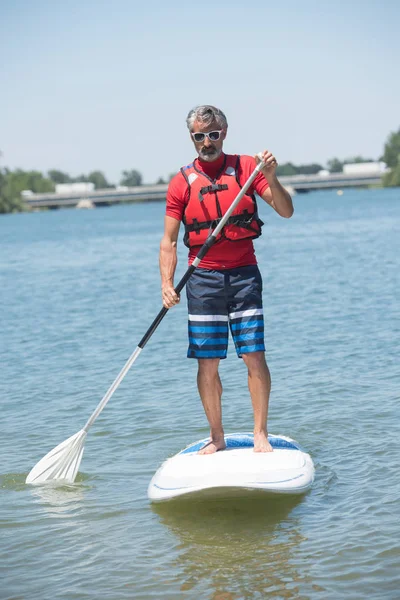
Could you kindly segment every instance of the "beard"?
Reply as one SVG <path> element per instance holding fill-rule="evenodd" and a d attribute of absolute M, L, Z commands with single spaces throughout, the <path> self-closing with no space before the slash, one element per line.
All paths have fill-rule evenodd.
<path fill-rule="evenodd" d="M 211 162 L 215 160 L 221 155 L 222 151 L 222 149 L 218 149 L 214 147 L 207 147 L 209 148 L 202 147 L 198 152 L 199 157 L 202 161 L 207 162 Z"/>

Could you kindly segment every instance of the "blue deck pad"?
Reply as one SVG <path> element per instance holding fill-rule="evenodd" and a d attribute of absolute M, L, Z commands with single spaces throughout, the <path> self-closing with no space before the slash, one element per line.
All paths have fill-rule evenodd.
<path fill-rule="evenodd" d="M 254 447 L 254 437 L 252 433 L 239 433 L 237 434 L 232 434 L 225 436 L 225 440 L 227 449 L 231 449 L 236 448 L 236 449 Z M 303 450 L 297 443 L 290 441 L 283 438 L 269 436 L 268 439 L 273 449 Z M 196 453 L 210 441 L 210 437 L 195 443 L 182 450 L 179 454 Z"/>

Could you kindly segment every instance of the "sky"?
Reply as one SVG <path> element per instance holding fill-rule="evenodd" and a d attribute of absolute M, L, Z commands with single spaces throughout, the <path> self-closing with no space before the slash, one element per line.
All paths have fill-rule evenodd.
<path fill-rule="evenodd" d="M 42 170 L 59 169 L 73 176 L 101 169 L 111 183 L 119 183 L 122 170 L 137 169 L 147 184 L 169 176 L 196 156 L 184 121 L 190 109 L 199 104 L 213 104 L 224 110 L 230 126 L 224 148 L 229 153 L 253 155 L 263 149 L 271 149 L 280 164 L 291 162 L 295 164 L 320 163 L 323 167 L 333 156 L 342 159 L 357 155 L 379 159 L 389 134 L 400 129 L 400 2 L 396 0 L 311 1 L 254 2 L 206 0 L 198 3 L 178 1 L 95 0 L 0 0 L 0 167 Z"/>

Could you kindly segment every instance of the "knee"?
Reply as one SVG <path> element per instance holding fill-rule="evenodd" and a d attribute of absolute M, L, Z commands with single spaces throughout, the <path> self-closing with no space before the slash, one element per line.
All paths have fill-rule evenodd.
<path fill-rule="evenodd" d="M 210 378 L 215 377 L 218 373 L 220 359 L 198 359 L 198 375 L 203 377 Z"/>
<path fill-rule="evenodd" d="M 242 355 L 243 360 L 248 368 L 249 372 L 254 371 L 261 371 L 268 370 L 268 368 L 265 357 L 265 353 L 260 351 L 261 352 L 256 352 Z"/>

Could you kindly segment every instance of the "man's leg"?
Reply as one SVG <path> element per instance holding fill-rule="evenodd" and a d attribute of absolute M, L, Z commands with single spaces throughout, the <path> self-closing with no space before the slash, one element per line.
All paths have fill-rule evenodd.
<path fill-rule="evenodd" d="M 198 454 L 210 454 L 225 448 L 221 406 L 222 386 L 218 371 L 220 360 L 226 357 L 227 353 L 229 330 L 224 285 L 225 274 L 212 270 L 206 270 L 198 268 L 187 282 L 186 288 L 188 303 L 188 328 L 189 340 L 188 357 L 198 359 L 198 372 L 197 379 L 198 389 L 209 424 L 211 441 Z"/>
<path fill-rule="evenodd" d="M 262 278 L 258 266 L 254 265 L 231 270 L 229 281 L 230 300 L 229 321 L 232 335 L 238 356 L 243 358 L 248 370 L 248 384 L 253 406 L 254 416 L 254 452 L 271 452 L 272 448 L 267 438 L 267 427 L 268 409 L 271 384 L 270 374 L 265 358 L 264 331 L 264 321 L 262 303 Z"/>
<path fill-rule="evenodd" d="M 254 418 L 254 452 L 271 452 L 272 448 L 268 440 L 267 426 L 269 399 L 271 387 L 271 379 L 264 352 L 252 352 L 254 353 L 243 354 L 242 357 L 248 369 L 248 384 L 253 406 Z"/>
<path fill-rule="evenodd" d="M 198 369 L 197 382 L 199 392 L 210 427 L 210 432 L 211 442 L 199 451 L 199 454 L 211 454 L 226 447 L 224 437 L 224 433 L 222 423 L 222 410 L 221 406 L 222 386 L 218 370 L 220 359 L 217 358 L 213 359 L 198 359 Z"/>

